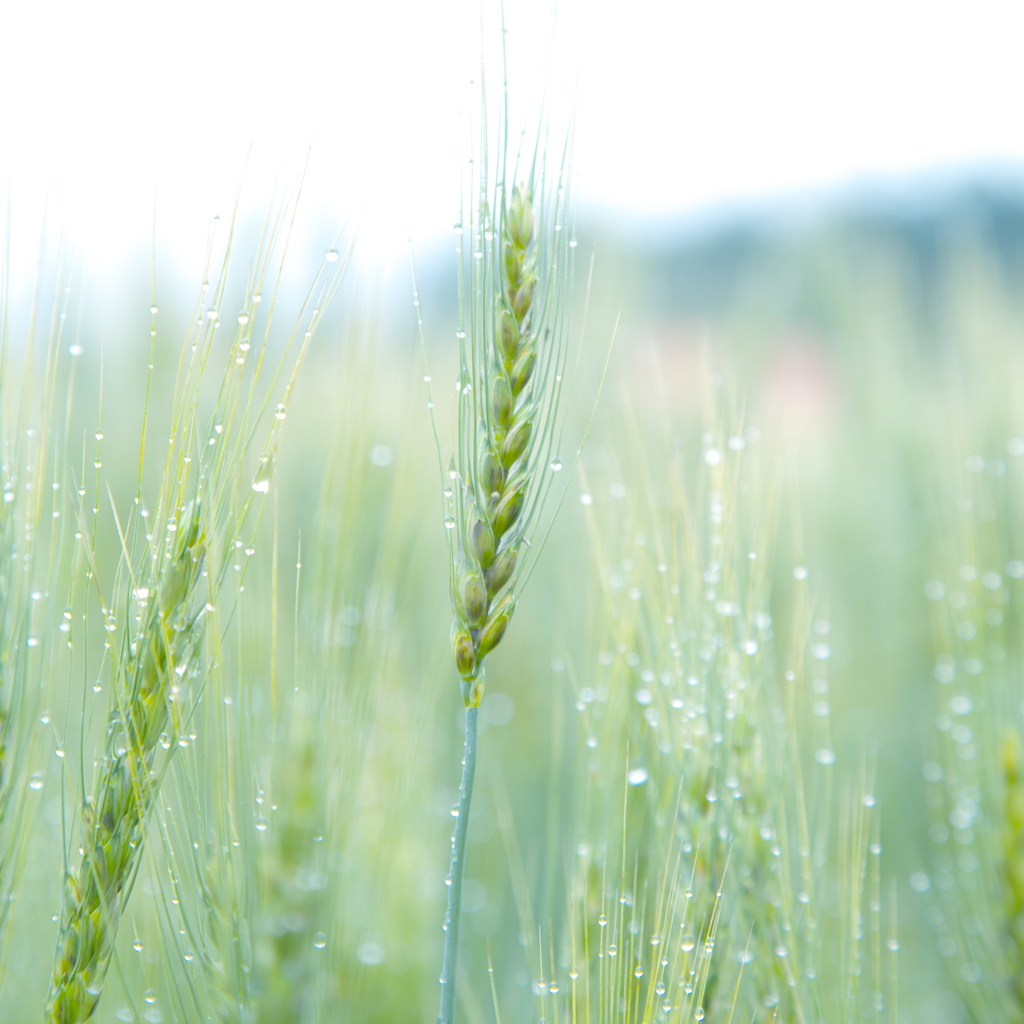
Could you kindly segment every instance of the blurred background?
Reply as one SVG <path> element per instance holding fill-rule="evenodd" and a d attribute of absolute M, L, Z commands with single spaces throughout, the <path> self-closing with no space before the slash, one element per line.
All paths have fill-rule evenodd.
<path fill-rule="evenodd" d="M 170 7 L 102 1 L 88 6 L 67 2 L 7 6 L 2 13 L 0 180 L 10 184 L 12 201 L 35 231 L 41 203 L 92 266 L 111 269 L 136 245 L 150 245 L 154 223 L 160 248 L 181 256 L 212 212 L 225 213 L 244 174 L 249 189 L 260 195 L 279 177 L 290 181 L 309 152 L 306 205 L 332 219 L 361 217 L 360 259 L 402 262 L 408 237 L 424 247 L 445 238 L 458 202 L 452 186 L 471 143 L 472 91 L 483 47 L 492 90 L 500 81 L 498 6 L 461 0 L 438 3 L 180 3 Z M 640 0 L 628 8 L 604 1 L 522 2 L 505 5 L 513 107 L 536 120 L 543 99 L 553 126 L 575 109 L 575 160 L 580 216 L 609 219 L 653 244 L 734 215 L 766 210 L 787 220 L 901 186 L 917 207 L 945 199 L 958 184 L 994 173 L 1011 178 L 1024 156 L 1024 142 L 1014 127 L 1022 73 L 1014 47 L 1024 14 L 1004 0 L 936 5 L 906 0 L 845 5 L 784 0 L 767 6 L 745 0 L 714 5 Z"/>
<path fill-rule="evenodd" d="M 1019 478 L 1024 429 L 1015 381 L 1024 325 L 1024 134 L 1019 129 L 1024 67 L 1017 53 L 1024 12 L 1012 3 L 726 3 L 565 1 L 557 6 L 525 0 L 507 4 L 505 40 L 513 122 L 534 125 L 543 110 L 557 145 L 571 120 L 580 308 L 588 304 L 586 338 L 601 354 L 616 335 L 616 374 L 584 465 L 597 507 L 618 501 L 628 484 L 613 410 L 645 403 L 654 383 L 695 452 L 720 388 L 781 452 L 789 514 L 780 527 L 778 579 L 806 565 L 817 615 L 830 624 L 833 729 L 841 767 L 876 758 L 886 874 L 897 888 L 903 932 L 902 1020 L 950 1022 L 970 1019 L 931 936 L 919 880 L 932 865 L 922 767 L 934 745 L 934 653 L 926 585 L 962 572 L 961 539 L 992 519 L 965 526 L 954 514 L 963 472 Z M 411 426 L 405 401 L 421 403 L 409 249 L 412 241 L 429 350 L 437 354 L 453 329 L 456 308 L 453 231 L 479 118 L 474 99 L 482 62 L 488 91 L 501 89 L 501 35 L 495 6 L 462 0 L 439 3 L 7 4 L 0 12 L 0 179 L 7 191 L 12 299 L 28 307 L 43 253 L 66 261 L 78 304 L 73 346 L 109 360 L 107 394 L 141 379 L 153 303 L 181 318 L 201 279 L 211 217 L 239 210 L 236 246 L 242 264 L 270 203 L 304 180 L 283 295 L 297 295 L 330 247 L 354 245 L 346 290 L 313 358 L 320 372 L 296 393 L 305 401 L 284 448 L 293 474 L 281 517 L 288 538 L 303 528 L 303 500 L 322 488 L 319 458 L 310 457 L 337 402 L 335 353 L 346 333 L 381 344 L 362 369 L 395 390 L 332 420 L 334 429 L 363 416 L 354 438 L 366 473 L 420 464 L 422 421 Z M 544 620 L 567 590 L 553 568 L 529 620 L 545 641 L 521 656 L 537 674 L 585 628 L 569 613 L 558 627 Z M 429 768 L 441 781 L 423 813 L 441 854 L 455 780 L 440 742 Z M 548 787 L 547 766 L 505 767 L 513 804 L 528 821 L 530 796 Z M 561 565 L 589 566 L 576 501 L 564 516 Z M 484 823 L 502 817 L 505 783 L 480 798 Z M 515 717 L 500 701 L 490 709 L 495 734 Z M 515 682 L 496 672 L 496 694 L 515 693 Z M 1009 526 L 1006 557 L 1024 555 Z M 582 379 L 593 395 L 600 359 Z M 387 843 L 387 822 L 364 843 Z M 431 585 L 443 606 L 443 569 Z M 416 898 L 434 915 L 438 896 Z M 478 931 L 493 936 L 499 916 Z"/>

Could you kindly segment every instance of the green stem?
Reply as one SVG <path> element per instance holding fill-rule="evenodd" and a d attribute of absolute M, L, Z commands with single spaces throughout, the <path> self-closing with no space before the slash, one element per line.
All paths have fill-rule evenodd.
<path fill-rule="evenodd" d="M 440 1010 L 436 1024 L 451 1024 L 454 1020 L 459 938 L 465 855 L 470 811 L 476 764 L 478 707 L 467 707 L 465 718 L 465 746 L 458 809 L 453 836 L 447 908 L 445 922 L 445 939 L 442 971 L 440 979 L 441 991 Z"/>

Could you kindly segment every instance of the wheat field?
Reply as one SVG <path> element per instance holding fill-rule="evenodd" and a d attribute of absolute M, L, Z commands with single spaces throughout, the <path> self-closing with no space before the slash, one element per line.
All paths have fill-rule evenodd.
<path fill-rule="evenodd" d="M 723 258 L 706 248 L 677 258 L 576 216 L 568 145 L 515 146 L 499 110 L 463 186 L 463 215 L 444 251 L 420 253 L 394 295 L 370 286 L 350 264 L 360 236 L 345 225 L 305 252 L 298 195 L 211 220 L 189 285 L 164 279 L 160 251 L 118 290 L 117 331 L 93 321 L 94 297 L 64 250 L 42 245 L 34 289 L 13 286 L 29 256 L 5 244 L 0 309 L 0 995 L 4 1022 L 295 1022 L 424 1020 L 585 1024 L 686 1022 L 1018 1021 L 1024 1019 L 1024 647 L 1024 335 L 1018 269 L 984 232 L 965 231 L 935 246 L 928 272 L 892 234 L 836 219 Z"/>

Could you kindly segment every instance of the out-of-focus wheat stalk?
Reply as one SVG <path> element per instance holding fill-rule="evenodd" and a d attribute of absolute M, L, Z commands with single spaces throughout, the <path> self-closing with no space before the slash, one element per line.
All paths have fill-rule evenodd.
<path fill-rule="evenodd" d="M 214 615 L 236 538 L 256 500 L 268 492 L 282 424 L 297 370 L 323 309 L 336 287 L 336 269 L 324 263 L 300 315 L 309 318 L 300 344 L 291 344 L 300 332 L 298 319 L 279 365 L 266 359 L 267 335 L 252 367 L 246 366 L 264 285 L 273 242 L 288 221 L 281 215 L 264 240 L 229 346 L 217 345 L 221 307 L 226 297 L 231 241 L 229 232 L 216 284 L 204 285 L 181 356 L 169 455 L 164 463 L 159 497 L 153 517 L 146 510 L 141 476 L 136 511 L 127 525 L 116 522 L 122 550 L 121 579 L 114 586 L 117 602 L 100 597 L 113 643 L 111 701 L 106 737 L 91 793 L 82 801 L 78 863 L 68 865 L 46 1019 L 57 1024 L 79 1024 L 91 1018 L 99 1002 L 124 906 L 139 869 L 150 813 L 187 721 L 202 690 L 202 644 L 208 620 Z M 211 415 L 203 412 L 206 383 L 217 353 L 225 360 Z M 138 630 L 118 632 L 117 606 L 138 610 Z M 268 435 L 254 478 L 249 459 L 252 439 L 261 428 Z M 268 416 L 269 393 L 286 373 L 284 392 L 273 417 Z M 275 303 L 272 296 L 267 308 L 267 334 Z"/>

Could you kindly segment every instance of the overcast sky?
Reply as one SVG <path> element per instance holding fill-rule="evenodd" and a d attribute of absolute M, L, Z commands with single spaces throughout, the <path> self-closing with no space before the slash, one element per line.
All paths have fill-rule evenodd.
<path fill-rule="evenodd" d="M 306 206 L 338 218 L 361 211 L 361 248 L 370 258 L 393 251 L 412 235 L 424 244 L 451 225 L 458 198 L 458 168 L 465 151 L 470 80 L 477 75 L 481 33 L 491 46 L 498 38 L 493 0 L 353 0 L 60 2 L 0 3 L 0 183 L 9 184 L 16 216 L 30 224 L 47 196 L 51 217 L 99 265 L 151 236 L 155 196 L 158 240 L 172 249 L 201 230 L 212 213 L 228 211 L 250 152 L 246 188 L 258 205 L 278 174 L 290 183 L 312 144 Z M 536 108 L 546 79 L 553 126 L 577 103 L 576 166 L 580 202 L 628 214 L 691 211 L 726 202 L 838 185 L 851 180 L 996 160 L 1024 162 L 1024 62 L 1020 55 L 1024 5 L 1014 0 L 974 0 L 970 3 L 909 0 L 771 0 L 562 0 L 555 29 L 549 0 L 507 0 L 509 66 L 513 95 L 526 114 Z"/>

